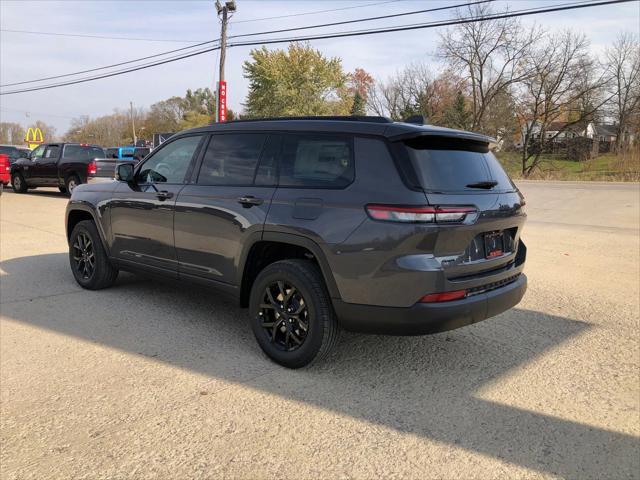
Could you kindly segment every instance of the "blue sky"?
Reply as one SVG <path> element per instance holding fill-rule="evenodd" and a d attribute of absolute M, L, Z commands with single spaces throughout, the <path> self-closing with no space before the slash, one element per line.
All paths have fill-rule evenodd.
<path fill-rule="evenodd" d="M 213 1 L 22 1 L 0 0 L 0 26 L 6 29 L 175 40 L 205 41 L 219 36 L 219 26 Z M 0 97 L 0 118 L 4 121 L 17 121 L 25 125 L 32 120 L 41 119 L 55 126 L 60 134 L 66 130 L 71 117 L 82 115 L 97 116 L 112 112 L 114 108 L 127 109 L 130 102 L 143 107 L 174 95 L 183 95 L 186 89 L 214 85 L 217 75 L 217 52 L 212 52 L 189 59 L 113 78 L 38 92 Z M 32 35 L 0 31 L 0 84 L 61 74 L 127 60 L 181 47 L 188 44 L 179 42 L 114 40 Z M 238 10 L 230 22 L 229 35 L 317 24 L 462 3 L 462 0 L 395 0 L 325 1 L 299 0 L 295 1 L 237 0 Z M 409 63 L 423 61 L 438 69 L 438 61 L 433 57 L 441 28 L 379 35 L 314 41 L 313 45 L 327 55 L 341 57 L 346 72 L 361 66 L 377 78 L 385 78 Z M 600 54 L 620 31 L 638 32 L 640 28 L 640 2 L 526 17 L 521 20 L 526 25 L 536 23 L 550 32 L 568 28 L 587 34 L 594 54 Z M 249 58 L 250 46 L 228 49 L 226 75 L 229 86 L 229 107 L 239 110 L 246 94 L 247 82 L 242 75 L 242 63 Z M 444 11 L 345 27 L 352 28 L 377 27 L 445 19 L 451 17 L 451 12 Z M 499 11 L 559 4 L 554 0 L 496 0 L 494 8 Z M 253 20 L 276 15 L 289 15 L 356 6 L 339 11 L 258 21 Z M 276 45 L 269 48 L 283 48 L 287 45 Z M 341 30 L 344 26 L 322 31 Z"/>

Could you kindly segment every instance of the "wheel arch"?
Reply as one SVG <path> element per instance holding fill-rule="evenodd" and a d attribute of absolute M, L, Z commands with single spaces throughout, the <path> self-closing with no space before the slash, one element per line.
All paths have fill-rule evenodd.
<path fill-rule="evenodd" d="M 107 253 L 107 255 L 110 255 L 108 244 L 105 240 L 106 238 L 102 223 L 98 218 L 98 216 L 92 207 L 84 203 L 77 202 L 71 203 L 70 201 L 66 215 L 66 233 L 67 241 L 69 242 L 71 233 L 78 223 L 84 220 L 90 220 L 95 224 L 103 247 Z"/>
<path fill-rule="evenodd" d="M 308 238 L 292 234 L 277 232 L 264 232 L 261 236 L 257 234 L 251 237 L 243 250 L 238 270 L 239 276 L 237 284 L 241 286 L 239 299 L 241 307 L 247 307 L 249 303 L 249 298 L 252 285 L 260 271 L 270 264 L 276 261 L 291 258 L 306 258 L 316 263 L 320 270 L 331 298 L 340 298 L 338 288 L 324 253 L 319 245 Z"/>

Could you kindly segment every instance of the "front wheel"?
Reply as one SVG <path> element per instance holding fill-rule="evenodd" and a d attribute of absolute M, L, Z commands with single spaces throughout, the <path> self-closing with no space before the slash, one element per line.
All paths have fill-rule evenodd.
<path fill-rule="evenodd" d="M 300 368 L 325 357 L 336 343 L 339 329 L 333 308 L 320 271 L 316 265 L 306 260 L 295 259 L 276 262 L 268 266 L 259 274 L 252 287 L 250 302 L 251 326 L 260 347 L 274 362 L 289 368 Z"/>
<path fill-rule="evenodd" d="M 70 265 L 75 279 L 80 286 L 86 289 L 95 290 L 106 288 L 114 283 L 119 272 L 110 262 L 102 244 L 95 224 L 91 221 L 86 220 L 78 223 L 74 228 L 71 234 L 69 244 L 69 255 Z"/>
<path fill-rule="evenodd" d="M 23 176 L 18 172 L 17 172 L 12 175 L 11 181 L 14 192 L 19 193 L 26 193 L 28 188 Z"/>

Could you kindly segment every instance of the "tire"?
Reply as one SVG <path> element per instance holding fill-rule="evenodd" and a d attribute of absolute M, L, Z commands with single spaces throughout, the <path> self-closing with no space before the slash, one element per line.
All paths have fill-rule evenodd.
<path fill-rule="evenodd" d="M 317 266 L 309 261 L 293 259 L 274 262 L 260 272 L 253 285 L 250 297 L 251 326 L 258 343 L 267 356 L 277 363 L 288 368 L 301 368 L 324 358 L 336 344 L 339 330 L 336 317 L 321 273 Z M 293 314 L 302 308 L 301 313 Z M 307 331 L 303 330 L 306 323 Z M 282 305 L 288 299 L 288 303 Z"/>
<path fill-rule="evenodd" d="M 118 271 L 110 262 L 102 244 L 97 228 L 93 221 L 87 220 L 78 223 L 74 228 L 71 234 L 69 244 L 69 256 L 70 266 L 76 281 L 82 288 L 93 290 L 97 290 L 109 287 L 114 283 L 118 275 Z M 83 257 L 83 249 L 87 244 L 87 238 L 91 245 L 85 249 L 86 256 Z M 91 265 L 91 258 L 93 258 L 93 268 L 89 274 L 86 273 Z M 92 252 L 92 257 L 88 252 Z M 82 259 L 80 262 L 78 256 Z"/>
<path fill-rule="evenodd" d="M 66 187 L 59 186 L 58 188 L 60 192 L 64 194 L 68 192 L 67 191 Z"/>
<path fill-rule="evenodd" d="M 81 182 L 77 176 L 77 175 L 73 174 L 66 178 L 65 185 L 66 193 L 69 197 L 72 195 L 73 191 L 77 186 L 81 184 Z"/>
<path fill-rule="evenodd" d="M 13 190 L 17 193 L 26 193 L 28 189 L 27 184 L 23 177 L 21 173 L 17 172 L 12 175 L 11 180 Z"/>

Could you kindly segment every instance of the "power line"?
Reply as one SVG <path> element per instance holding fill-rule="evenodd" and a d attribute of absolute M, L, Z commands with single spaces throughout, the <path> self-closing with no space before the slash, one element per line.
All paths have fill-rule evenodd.
<path fill-rule="evenodd" d="M 98 39 L 119 40 L 136 41 L 159 42 L 193 43 L 198 41 L 196 40 L 163 39 L 135 37 L 124 37 L 100 35 L 82 34 L 78 34 L 55 32 L 47 32 L 23 30 L 7 29 L 0 29 L 0 32 L 27 34 L 33 35 L 56 36 L 67 37 L 90 38 Z"/>
<path fill-rule="evenodd" d="M 493 14 L 477 17 L 469 17 L 453 20 L 437 21 L 383 28 L 374 28 L 335 33 L 323 34 L 285 38 L 265 39 L 254 42 L 241 42 L 229 44 L 229 47 L 241 46 L 275 44 L 277 43 L 296 42 L 348 37 L 405 31 L 430 28 L 442 26 L 450 26 L 481 21 L 503 19 L 544 13 L 548 13 L 621 3 L 625 3 L 639 0 L 611 0 L 590 2 L 589 0 L 582 0 L 577 2 L 561 4 L 557 4 L 553 7 L 536 7 L 499 14 Z"/>
<path fill-rule="evenodd" d="M 277 30 L 229 36 L 229 39 L 240 38 L 286 32 L 299 30 L 319 28 L 333 26 L 391 18 L 432 12 L 452 9 L 467 6 L 492 2 L 493 0 L 479 0 L 474 2 L 420 10 L 359 19 L 322 24 L 299 27 Z M 1 85 L 0 87 L 4 87 L 20 85 L 67 77 L 111 68 L 166 55 L 180 51 L 186 50 L 219 41 L 216 39 L 203 42 L 189 46 L 145 57 L 96 68 L 60 75 L 53 76 L 32 80 L 17 82 Z"/>
<path fill-rule="evenodd" d="M 276 16 L 253 19 L 241 20 L 229 23 L 236 24 L 254 22 L 277 19 L 313 15 L 322 13 L 326 13 L 366 7 L 400 2 L 406 0 L 388 0 L 386 1 L 352 6 L 326 10 L 322 10 L 310 12 L 305 12 L 296 14 L 280 15 Z"/>
<path fill-rule="evenodd" d="M 608 0 L 588 3 L 583 2 L 554 7 L 520 10 L 507 13 L 487 15 L 478 17 L 469 17 L 453 20 L 449 20 L 422 24 L 356 31 L 343 33 L 337 33 L 303 37 L 295 37 L 248 42 L 239 42 L 228 46 L 248 46 L 298 41 L 339 38 L 422 29 L 463 24 L 481 21 L 510 18 L 524 16 L 585 8 L 630 2 L 636 0 Z M 97 76 L 60 83 L 6 92 L 0 92 L 0 95 L 7 95 L 47 89 L 86 82 L 110 77 L 176 61 L 213 51 L 220 48 L 216 46 L 176 57 L 145 65 Z"/>
<path fill-rule="evenodd" d="M 493 2 L 494 0 L 478 0 L 478 1 L 433 8 L 387 15 L 342 21 L 322 24 L 299 27 L 290 28 L 270 31 L 236 35 L 228 37 L 231 39 L 234 38 L 241 38 L 254 36 L 288 32 L 293 31 L 326 27 L 378 20 L 411 15 L 414 15 L 458 8 Z"/>
<path fill-rule="evenodd" d="M 184 43 L 205 42 L 201 40 L 192 40 L 157 38 L 131 37 L 84 34 L 79 34 L 56 32 L 48 32 L 13 29 L 7 29 L 1 28 L 0 32 L 50 36 L 55 36 L 81 38 L 88 38 L 114 40 L 157 42 L 167 42 Z M 388 0 L 383 2 L 379 2 L 340 8 L 294 14 L 243 20 L 232 22 L 233 24 L 254 22 L 292 17 L 318 14 L 365 7 L 393 3 L 407 0 Z"/>
<path fill-rule="evenodd" d="M 64 74 L 26 81 L 17 82 L 1 85 L 0 87 L 4 87 L 27 84 L 30 83 L 37 83 L 43 81 L 61 78 L 103 70 L 115 67 L 138 62 L 140 61 L 167 55 L 169 54 L 194 48 L 204 45 L 217 42 L 219 40 L 212 40 L 210 41 L 202 42 L 197 44 L 168 51 L 148 56 L 100 67 Z"/>

